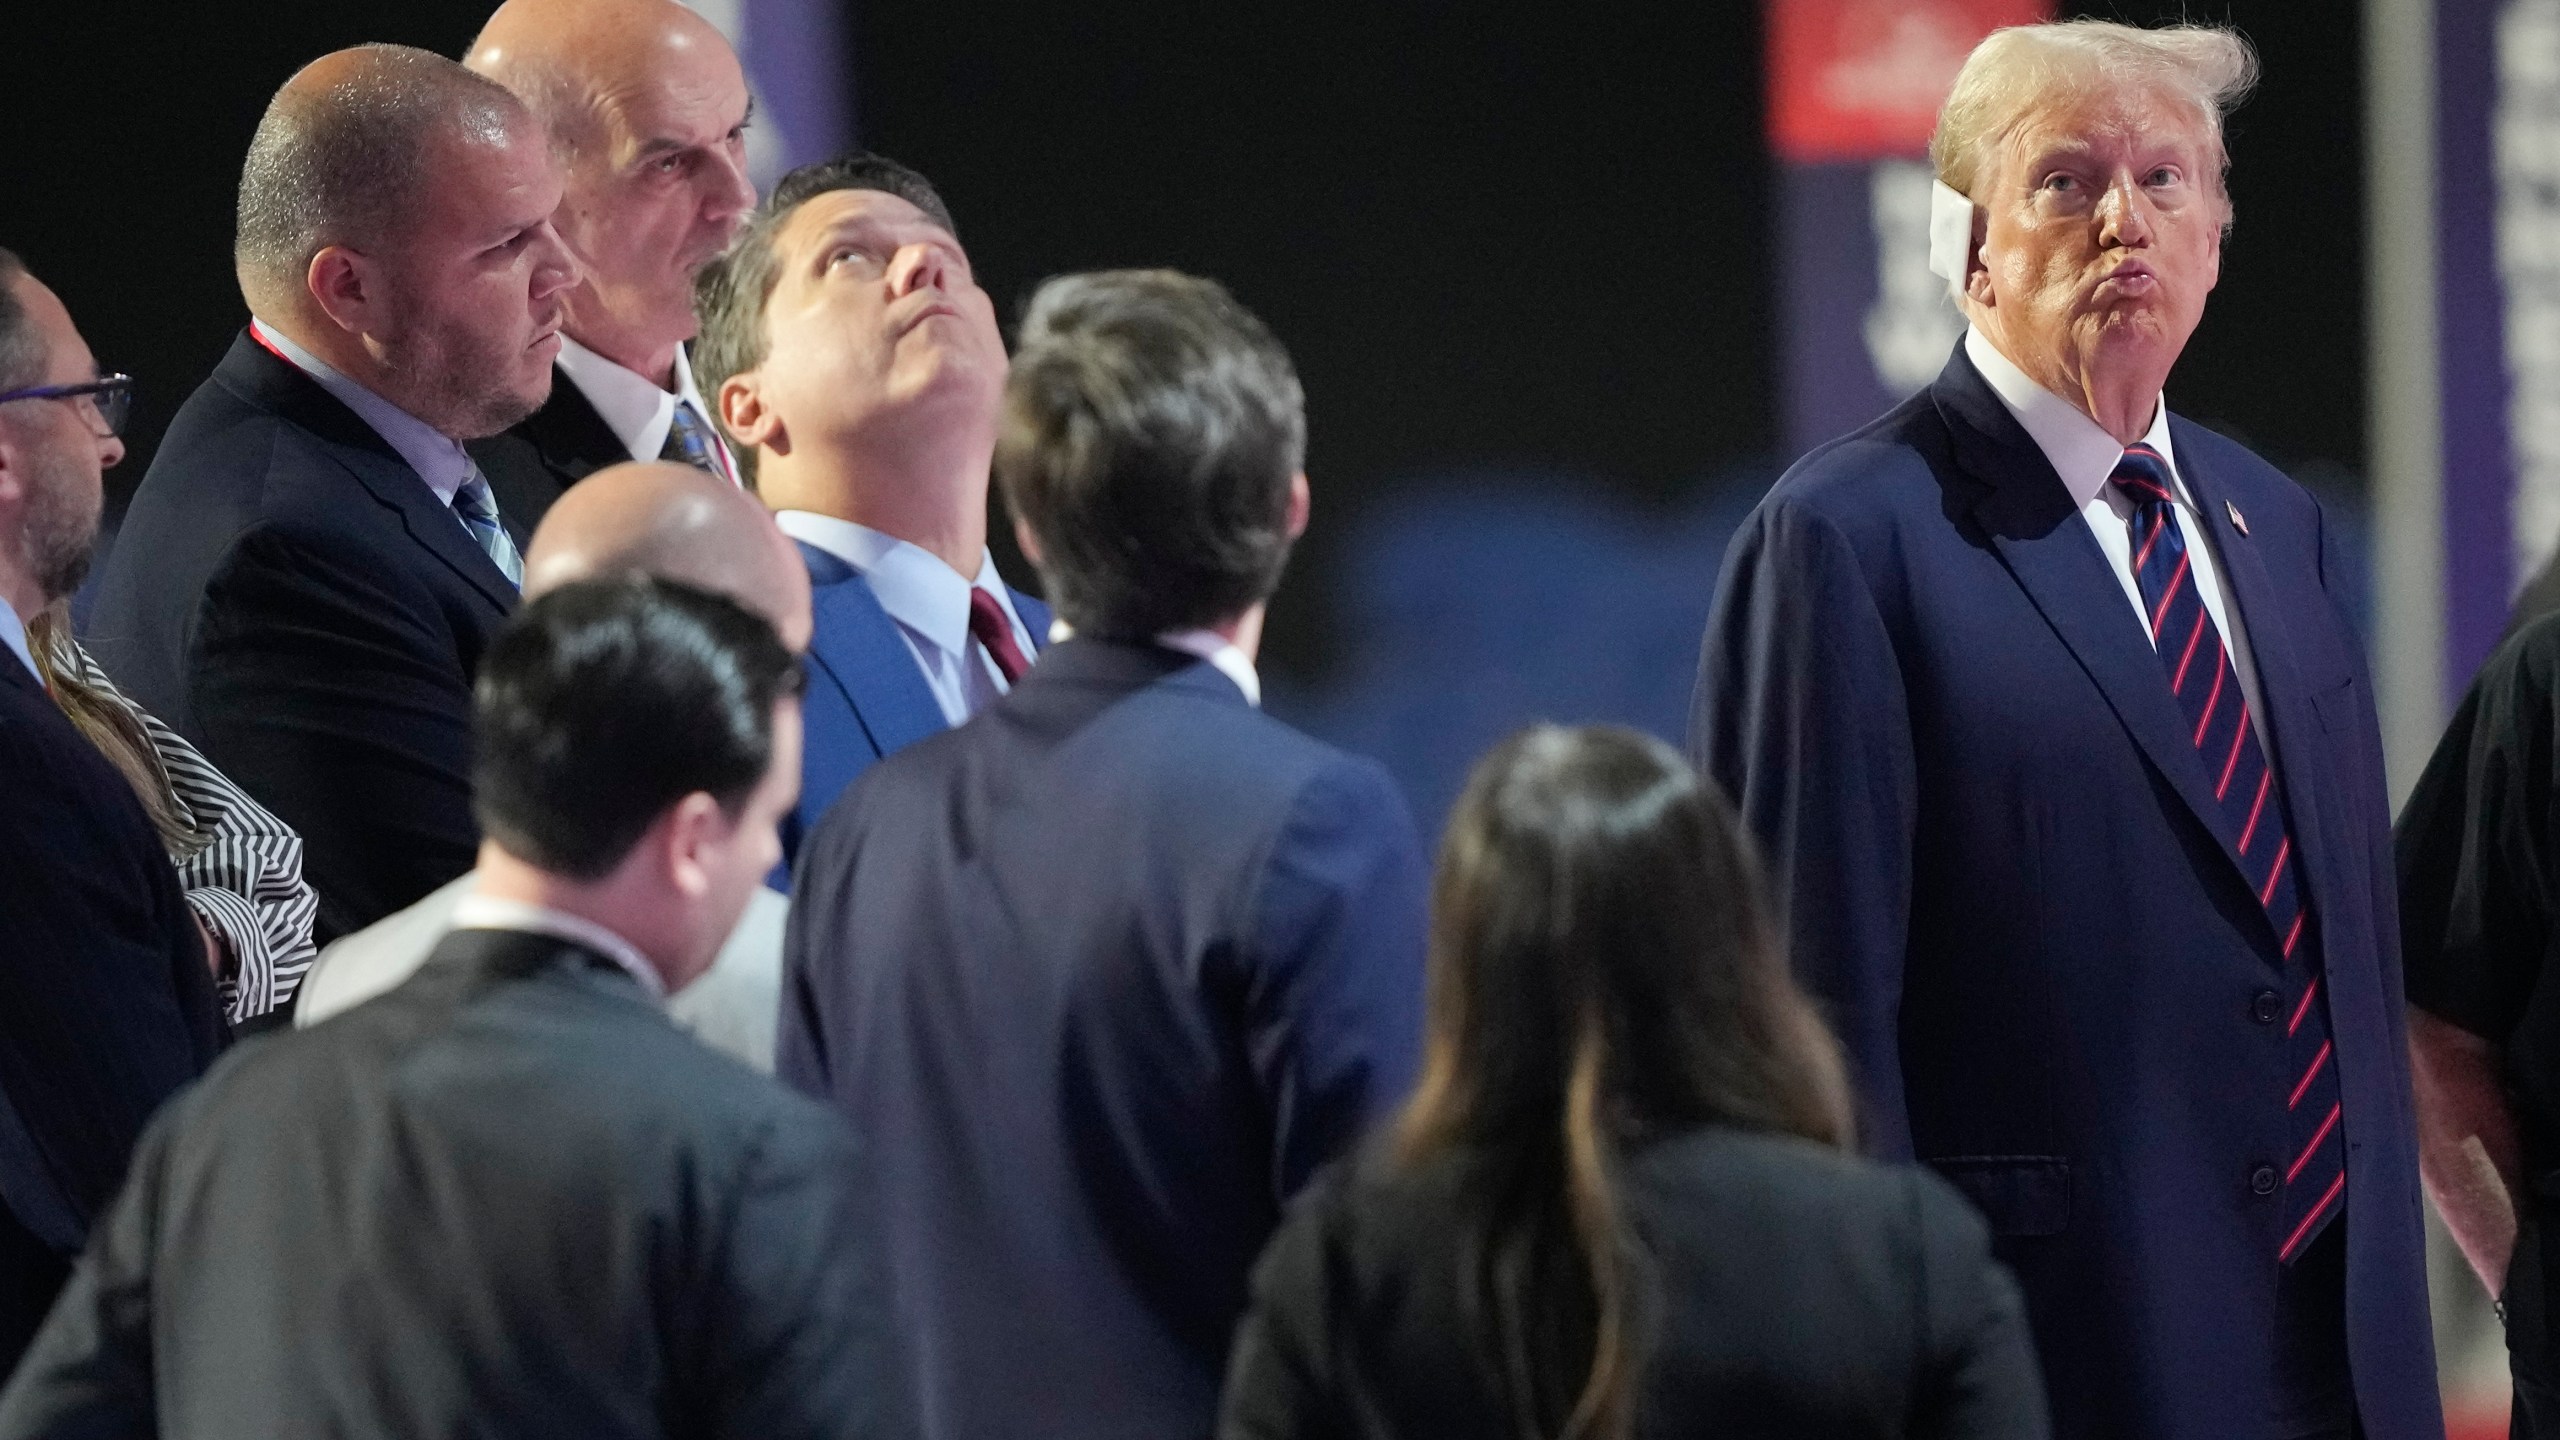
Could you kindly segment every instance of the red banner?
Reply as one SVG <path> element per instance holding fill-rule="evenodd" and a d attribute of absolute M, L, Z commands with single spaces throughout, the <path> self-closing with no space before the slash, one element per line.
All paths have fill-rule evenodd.
<path fill-rule="evenodd" d="M 2044 0 L 1766 0 L 1769 123 L 1770 144 L 1781 159 L 1794 162 L 1849 162 L 1923 154 L 1937 114 L 1964 60 L 1977 43 L 1999 27 L 2048 20 L 2052 7 Z"/>

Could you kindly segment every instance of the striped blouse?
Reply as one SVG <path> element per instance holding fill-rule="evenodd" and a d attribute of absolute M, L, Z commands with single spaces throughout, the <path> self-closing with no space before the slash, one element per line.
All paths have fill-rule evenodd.
<path fill-rule="evenodd" d="M 116 688 L 84 646 L 78 650 L 81 678 L 122 704 L 142 725 L 170 782 L 179 821 L 200 841 L 193 853 L 170 855 L 191 906 L 205 925 L 224 941 L 235 963 L 217 985 L 228 1018 L 234 1025 L 277 1009 L 287 1001 L 314 959 L 315 891 L 302 879 L 302 841 L 298 834 L 232 783 L 190 744 Z"/>

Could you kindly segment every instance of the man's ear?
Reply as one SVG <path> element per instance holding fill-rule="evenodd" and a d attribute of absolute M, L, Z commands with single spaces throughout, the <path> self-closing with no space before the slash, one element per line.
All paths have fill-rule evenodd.
<path fill-rule="evenodd" d="M 720 424 L 735 445 L 753 449 L 764 449 L 783 456 L 791 452 L 788 434 L 779 414 L 762 396 L 759 372 L 750 370 L 731 377 L 720 385 L 714 404 Z"/>
<path fill-rule="evenodd" d="M 352 335 L 371 335 L 382 316 L 379 278 L 372 260 L 345 246 L 325 246 L 312 257 L 306 271 L 305 285 L 315 304 L 336 326 Z"/>
<path fill-rule="evenodd" d="M 697 790 L 679 799 L 661 819 L 668 878 L 677 893 L 688 900 L 698 900 L 709 894 L 715 883 L 718 868 L 714 852 L 732 828 L 730 818 L 711 795 Z"/>
<path fill-rule="evenodd" d="M 1973 303 L 1988 306 L 1994 303 L 1993 291 L 1983 250 L 1987 235 L 1987 210 L 1977 204 L 1974 209 L 1973 232 L 1968 246 L 1965 285 L 1966 298 Z"/>
<path fill-rule="evenodd" d="M 1311 490 L 1307 474 L 1302 470 L 1291 479 L 1286 520 L 1288 538 L 1293 541 L 1302 537 L 1308 526 L 1311 513 Z"/>
<path fill-rule="evenodd" d="M 1013 531 L 1017 544 L 1025 558 L 1036 568 L 1041 564 L 1041 549 L 1035 534 L 1027 522 L 1017 516 L 1013 522 Z"/>
<path fill-rule="evenodd" d="M 22 511 L 29 498 L 33 471 L 29 463 L 29 451 L 20 442 L 8 419 L 0 418 L 0 514 Z"/>

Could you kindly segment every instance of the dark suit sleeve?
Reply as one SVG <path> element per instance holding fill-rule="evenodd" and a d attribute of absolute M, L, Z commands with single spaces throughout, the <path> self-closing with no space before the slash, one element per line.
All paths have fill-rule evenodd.
<path fill-rule="evenodd" d="M 2396 835 L 2406 997 L 2421 1008 L 2467 1031 L 2504 1044 L 2524 1017 L 2551 937 L 2550 868 L 2555 764 L 2554 671 L 2560 668 L 2560 619 L 2533 625 L 2494 654 L 2469 690 L 2405 805 Z"/>
<path fill-rule="evenodd" d="M 1915 1440 L 2045 1440 L 2051 1431 L 2036 1352 L 2018 1287 L 1993 1254 L 1987 1227 L 1963 1198 L 1932 1174 L 1914 1171 L 1909 1177 L 1918 1229 L 1924 1369 L 1910 1435 Z"/>
<path fill-rule="evenodd" d="M 0 1437 L 12 1440 L 62 1436 L 93 1440 L 156 1436 L 150 1285 L 164 1174 L 172 1137 L 182 1130 L 183 1104 L 170 1106 L 153 1124 L 136 1150 L 131 1178 L 99 1227 L 70 1281 L 0 1399 Z"/>
<path fill-rule="evenodd" d="M 479 842 L 468 789 L 471 688 L 446 621 L 430 596 L 405 592 L 391 567 L 366 565 L 365 551 L 271 528 L 243 536 L 209 586 L 193 640 L 191 705 L 211 760 L 304 838 L 307 875 L 320 898 L 323 929 L 343 934 L 398 910 L 470 868 Z"/>
<path fill-rule="evenodd" d="M 841 918 L 843 892 L 853 873 L 849 842 L 843 838 L 850 827 L 840 824 L 822 829 L 795 868 L 796 888 L 786 920 L 775 1051 L 775 1078 L 808 1095 L 825 1100 L 832 1097 L 832 1080 L 826 1041 L 827 1030 L 812 974 L 812 950 L 823 943 L 841 951 L 847 944 Z"/>
<path fill-rule="evenodd" d="M 122 1179 L 132 1147 L 154 1110 L 209 1063 L 221 1039 L 211 973 L 175 874 L 126 782 L 58 716 L 24 711 L 49 702 L 14 686 L 0 701 L 0 1103 L 10 1111 L 0 1124 L 0 1197 L 27 1228 L 63 1254 L 75 1253 Z"/>
<path fill-rule="evenodd" d="M 1897 1035 L 1909 920 L 1916 779 L 1907 706 L 1895 651 L 1863 573 L 1844 535 L 1822 518 L 1785 505 L 1764 505 L 1734 540 L 1704 638 L 1689 738 L 1692 761 L 1732 798 L 1761 844 L 1783 912 L 1797 973 L 1821 999 L 1853 1062 L 1871 1150 L 1900 1159 L 1912 1154 Z"/>
<path fill-rule="evenodd" d="M 1328 1318 L 1336 1312 L 1329 1231 L 1339 1184 L 1321 1179 L 1303 1194 L 1255 1267 L 1249 1308 L 1238 1326 L 1222 1394 L 1218 1440 L 1294 1440 L 1298 1437 L 1346 1437 L 1355 1433 L 1343 1413 L 1338 1380 L 1333 1373 Z"/>
<path fill-rule="evenodd" d="M 1407 806 L 1385 771 L 1371 762 L 1346 760 L 1325 770 L 1300 793 L 1273 848 L 1259 885 L 1245 993 L 1247 1049 L 1274 1121 L 1273 1188 L 1283 1200 L 1406 1096 L 1419 1061 L 1427 874 L 1422 848 Z"/>
<path fill-rule="evenodd" d="M 711 1398 L 710 1435 L 740 1440 L 903 1440 L 914 1431 L 894 1349 L 881 1237 L 853 1137 L 831 1114 L 797 1105 L 756 1147 L 732 1206 L 706 1304 L 696 1318 L 695 1341 L 707 1352 L 705 1390 Z"/>

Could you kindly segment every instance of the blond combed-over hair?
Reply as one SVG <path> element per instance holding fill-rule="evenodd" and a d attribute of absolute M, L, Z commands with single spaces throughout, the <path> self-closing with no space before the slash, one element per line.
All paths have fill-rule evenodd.
<path fill-rule="evenodd" d="M 1975 188 L 1991 151 L 2044 101 L 2063 89 L 2084 89 L 2091 80 L 2114 86 L 2145 86 L 2164 92 L 2190 107 L 2207 130 L 2215 153 L 2214 183 L 2228 210 L 2228 153 L 2223 141 L 2222 117 L 2241 102 L 2256 83 L 2259 67 L 2253 47 L 2233 29 L 2199 25 L 2179 25 L 2155 29 L 2087 19 L 2002 28 L 1983 40 L 1967 58 L 1941 111 L 1928 148 L 1938 180 L 1978 200 Z"/>

